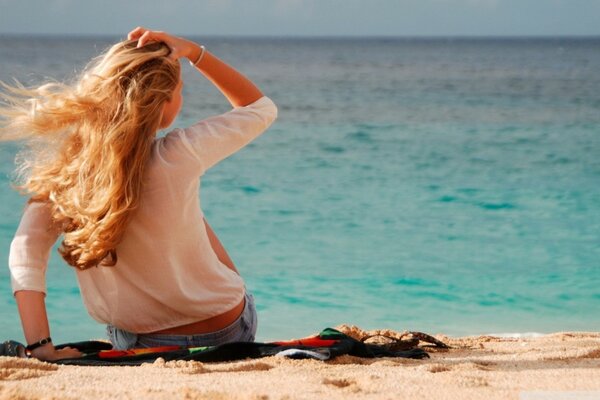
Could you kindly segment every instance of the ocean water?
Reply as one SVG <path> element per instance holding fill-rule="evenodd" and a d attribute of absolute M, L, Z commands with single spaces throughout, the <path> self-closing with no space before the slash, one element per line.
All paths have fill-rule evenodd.
<path fill-rule="evenodd" d="M 364 39 L 218 38 L 197 38 L 216 54 L 250 76 L 279 106 L 279 118 L 273 126 L 253 143 L 208 171 L 202 182 L 203 210 L 256 297 L 259 315 L 258 340 L 300 337 L 345 322 L 369 329 L 386 328 L 455 335 L 600 330 L 600 38 L 445 39 Z M 9 81 L 14 77 L 29 85 L 50 78 L 68 80 L 92 57 L 119 38 L 0 37 L 0 80 Z M 47 305 L 52 335 L 56 342 L 104 337 L 104 328 L 89 317 L 83 305 L 74 273 L 54 251 L 48 269 Z M 20 321 L 11 291 L 7 262 L 9 246 L 25 200 L 9 187 L 16 144 L 0 144 L 0 257 L 6 266 L 0 269 L 0 314 L 2 338 L 22 339 Z M 184 64 L 184 108 L 174 126 L 184 126 L 229 108 L 225 99 L 202 76 Z"/>

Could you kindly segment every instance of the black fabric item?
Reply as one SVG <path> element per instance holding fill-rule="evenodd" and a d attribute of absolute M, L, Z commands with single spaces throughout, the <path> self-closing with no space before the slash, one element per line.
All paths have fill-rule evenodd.
<path fill-rule="evenodd" d="M 364 343 L 331 328 L 326 328 L 319 335 L 303 339 L 297 341 L 264 343 L 250 342 L 234 342 L 215 346 L 200 348 L 190 348 L 182 347 L 162 352 L 160 348 L 150 349 L 133 349 L 129 351 L 113 351 L 110 343 L 98 341 L 84 341 L 57 345 L 56 348 L 73 347 L 84 353 L 84 357 L 57 360 L 52 363 L 67 365 L 96 366 L 125 365 L 133 366 L 156 361 L 159 357 L 166 361 L 181 360 L 208 362 L 219 362 L 239 360 L 248 358 L 252 359 L 276 355 L 284 350 L 293 349 L 307 350 L 301 354 L 290 355 L 290 358 L 304 358 L 311 357 L 311 353 L 315 354 L 314 358 L 328 360 L 344 354 L 365 358 L 386 357 L 398 357 L 418 359 L 429 358 L 428 352 L 417 346 L 418 340 L 413 348 L 398 351 L 390 350 L 387 346 Z M 27 357 L 20 349 L 25 347 L 16 341 L 7 341 L 0 346 L 0 355 L 8 355 L 20 357 Z"/>
<path fill-rule="evenodd" d="M 10 340 L 0 344 L 0 356 L 8 356 L 24 358 L 27 357 L 25 347 L 22 343 L 16 341 Z"/>

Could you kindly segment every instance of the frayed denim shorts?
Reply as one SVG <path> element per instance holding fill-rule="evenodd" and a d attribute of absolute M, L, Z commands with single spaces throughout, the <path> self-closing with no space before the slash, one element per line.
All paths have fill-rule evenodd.
<path fill-rule="evenodd" d="M 130 332 L 117 328 L 110 324 L 106 326 L 107 335 L 115 350 L 122 350 L 134 348 L 142 348 L 166 346 L 193 346 L 197 347 L 206 346 L 213 346 L 231 342 L 241 341 L 254 342 L 257 328 L 257 314 L 254 301 L 254 296 L 246 290 L 245 299 L 246 300 L 244 309 L 240 316 L 230 325 L 218 331 L 206 333 L 190 335 L 166 334 L 138 334 Z"/>

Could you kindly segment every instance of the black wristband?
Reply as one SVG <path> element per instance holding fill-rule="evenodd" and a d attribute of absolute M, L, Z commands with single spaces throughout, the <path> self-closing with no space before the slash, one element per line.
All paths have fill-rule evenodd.
<path fill-rule="evenodd" d="M 30 352 L 35 349 L 44 345 L 51 342 L 52 341 L 51 337 L 47 337 L 47 338 L 41 340 L 37 342 L 30 345 L 26 346 L 26 350 Z"/>

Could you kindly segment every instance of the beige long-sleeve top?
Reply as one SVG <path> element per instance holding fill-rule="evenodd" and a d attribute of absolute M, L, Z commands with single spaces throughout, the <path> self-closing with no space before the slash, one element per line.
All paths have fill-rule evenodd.
<path fill-rule="evenodd" d="M 200 189 L 201 177 L 207 169 L 239 150 L 265 131 L 277 117 L 277 107 L 270 98 L 264 96 L 251 104 L 203 120 L 185 129 L 174 129 L 154 142 L 145 177 L 145 184 L 138 208 L 134 212 L 121 242 L 117 247 L 118 262 L 114 267 L 101 266 L 75 271 L 84 303 L 89 313 L 95 320 L 137 333 L 145 333 L 186 324 L 206 319 L 230 310 L 241 301 L 244 295 L 243 279 L 219 260 L 211 246 L 207 233 L 200 202 Z M 19 290 L 32 290 L 46 293 L 45 273 L 50 252 L 60 233 L 50 228 L 51 222 L 47 207 L 39 203 L 32 203 L 26 208 L 10 248 L 9 263 L 13 293 Z"/>

